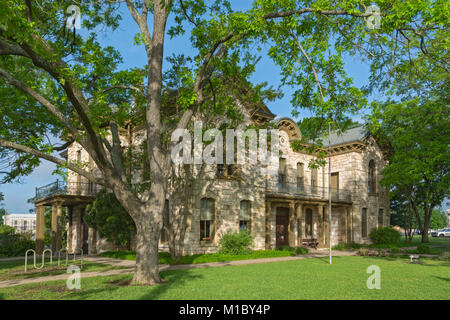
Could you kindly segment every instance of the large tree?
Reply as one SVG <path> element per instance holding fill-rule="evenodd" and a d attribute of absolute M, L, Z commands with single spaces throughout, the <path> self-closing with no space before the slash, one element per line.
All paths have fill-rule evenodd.
<path fill-rule="evenodd" d="M 422 234 L 422 242 L 428 242 L 428 231 L 430 227 L 432 214 L 436 207 L 441 205 L 445 198 L 449 196 L 450 184 L 450 148 L 448 142 L 450 138 L 450 113 L 446 102 L 439 100 L 434 101 L 408 101 L 397 103 L 387 102 L 374 110 L 372 130 L 378 137 L 382 141 L 389 144 L 388 165 L 383 171 L 383 176 L 381 183 L 389 187 L 396 193 L 401 193 L 407 208 L 412 212 L 418 228 Z"/>
<path fill-rule="evenodd" d="M 419 18 L 431 25 L 430 30 L 441 25 L 444 1 L 418 1 L 411 4 L 400 1 L 378 1 L 382 16 L 381 30 L 368 28 L 365 19 L 379 18 L 368 7 L 372 1 L 330 1 L 257 0 L 245 11 L 235 11 L 227 0 L 205 1 L 162 0 L 158 1 L 75 1 L 83 15 L 82 27 L 91 33 L 84 37 L 64 28 L 65 14 L 65 9 L 73 2 L 66 0 L 6 0 L 0 2 L 0 79 L 0 156 L 10 168 L 2 180 L 13 181 L 21 175 L 30 173 L 39 163 L 39 158 L 51 161 L 111 190 L 135 223 L 137 234 L 137 260 L 133 281 L 145 284 L 160 283 L 158 263 L 158 243 L 171 166 L 170 152 L 175 142 L 170 141 L 171 131 L 189 127 L 193 118 L 217 112 L 224 116 L 235 113 L 233 99 L 227 98 L 227 91 L 214 89 L 239 74 L 242 79 L 249 79 L 257 59 L 252 49 L 260 50 L 269 47 L 268 53 L 282 69 L 283 83 L 297 88 L 292 100 L 294 108 L 306 107 L 320 114 L 353 112 L 365 104 L 364 93 L 353 86 L 351 78 L 346 75 L 343 62 L 345 53 L 366 55 L 373 65 L 384 59 L 383 52 L 370 52 L 374 48 L 391 46 L 390 34 L 401 28 L 412 28 Z M 115 48 L 100 46 L 95 31 L 100 27 L 116 29 L 122 20 L 116 8 L 124 4 L 140 30 L 134 39 L 146 52 L 146 59 L 141 68 L 120 70 L 121 56 Z M 146 140 L 145 149 L 149 171 L 148 188 L 137 188 L 130 180 L 123 162 L 124 152 L 119 137 L 119 128 L 125 126 L 131 118 L 143 116 Z M 164 90 L 163 71 L 165 40 L 167 35 L 173 37 L 182 35 L 190 30 L 190 41 L 196 53 L 185 70 L 182 89 L 176 92 L 174 105 L 164 104 L 171 91 Z M 84 164 L 69 162 L 54 155 L 54 151 L 63 149 L 77 141 L 89 154 L 103 175 L 95 176 L 85 169 Z M 68 143 L 55 146 L 47 134 L 61 135 Z M 250 103 L 263 98 L 260 87 L 254 87 L 257 96 L 247 97 Z M 167 26 L 170 15 L 175 22 Z M 424 35 L 428 29 L 418 31 Z M 419 47 L 413 42 L 410 47 Z"/>

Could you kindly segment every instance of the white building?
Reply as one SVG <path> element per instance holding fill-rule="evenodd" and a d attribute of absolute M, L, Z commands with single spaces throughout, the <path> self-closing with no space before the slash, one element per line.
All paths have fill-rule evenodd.
<path fill-rule="evenodd" d="M 6 213 L 3 218 L 4 220 L 4 224 L 13 227 L 17 233 L 27 232 L 31 232 L 34 236 L 35 233 L 36 227 L 36 214 L 26 213 L 25 214 L 21 213 Z"/>

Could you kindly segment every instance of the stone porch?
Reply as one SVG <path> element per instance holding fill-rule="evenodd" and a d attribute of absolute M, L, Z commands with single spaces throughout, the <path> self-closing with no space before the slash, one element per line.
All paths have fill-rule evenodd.
<path fill-rule="evenodd" d="M 317 239 L 319 243 L 319 248 L 328 247 L 330 239 L 329 230 L 329 205 L 327 200 L 319 200 L 303 199 L 298 197 L 292 196 L 277 197 L 273 196 L 266 196 L 265 238 L 265 249 L 273 249 L 280 245 L 288 245 L 292 247 L 299 247 L 304 239 Z M 332 245 L 349 242 L 353 241 L 353 215 L 351 202 L 340 202 L 332 201 Z"/>
<path fill-rule="evenodd" d="M 68 183 L 59 180 L 48 185 L 36 189 L 36 195 L 34 201 L 36 209 L 36 252 L 41 254 L 44 249 L 45 217 L 44 216 L 46 207 L 52 207 L 51 224 L 51 250 L 55 252 L 62 249 L 62 236 L 63 208 L 65 208 L 68 227 L 67 230 L 67 251 L 70 253 L 76 253 L 93 254 L 97 253 L 97 231 L 93 228 L 88 226 L 83 220 L 85 213 L 86 206 L 92 203 L 99 188 L 98 186 L 90 183 Z"/>

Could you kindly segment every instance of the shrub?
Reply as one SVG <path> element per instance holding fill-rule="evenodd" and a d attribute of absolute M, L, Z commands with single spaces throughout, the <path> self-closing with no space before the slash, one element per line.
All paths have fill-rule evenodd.
<path fill-rule="evenodd" d="M 97 195 L 92 205 L 89 205 L 86 209 L 86 213 L 83 219 L 88 225 L 97 229 L 101 238 L 105 238 L 118 246 L 130 249 L 131 240 L 136 231 L 135 223 L 117 199 L 114 194 L 102 189 Z"/>
<path fill-rule="evenodd" d="M 222 235 L 219 241 L 220 253 L 225 254 L 242 254 L 247 253 L 251 251 L 249 247 L 253 244 L 253 240 L 248 230 L 243 230 L 239 232 L 228 231 Z"/>
<path fill-rule="evenodd" d="M 400 232 L 390 227 L 383 227 L 375 230 L 370 233 L 370 239 L 376 244 L 395 244 L 400 242 L 401 237 Z"/>
<path fill-rule="evenodd" d="M 300 254 L 304 255 L 302 254 L 307 254 L 309 251 L 309 249 L 304 247 L 298 247 L 295 251 L 295 252 L 298 256 Z"/>
<path fill-rule="evenodd" d="M 362 247 L 362 245 L 354 242 L 349 242 L 351 243 L 343 243 L 333 246 L 332 250 L 345 250 L 354 249 L 358 249 Z"/>
<path fill-rule="evenodd" d="M 35 242 L 19 234 L 0 234 L 0 256 L 12 257 L 24 255 L 28 249 L 35 249 Z"/>
<path fill-rule="evenodd" d="M 0 235 L 11 235 L 15 233 L 15 229 L 13 227 L 6 225 L 1 225 L 0 228 Z"/>
<path fill-rule="evenodd" d="M 431 248 L 428 246 L 430 245 L 424 244 L 423 243 L 418 245 L 415 251 L 420 254 L 429 254 L 431 252 Z"/>
<path fill-rule="evenodd" d="M 391 250 L 391 253 L 399 253 L 400 252 L 399 248 L 395 247 L 394 246 Z"/>
<path fill-rule="evenodd" d="M 283 245 L 281 246 L 277 246 L 275 249 L 275 250 L 280 251 L 285 251 L 294 252 L 296 249 L 294 247 L 286 246 L 288 245 Z"/>
<path fill-rule="evenodd" d="M 367 256 L 369 252 L 368 249 L 364 248 L 360 248 L 357 252 L 357 255 L 362 256 Z"/>
<path fill-rule="evenodd" d="M 347 248 L 345 244 L 339 244 L 334 246 L 331 248 L 334 250 L 347 250 Z"/>

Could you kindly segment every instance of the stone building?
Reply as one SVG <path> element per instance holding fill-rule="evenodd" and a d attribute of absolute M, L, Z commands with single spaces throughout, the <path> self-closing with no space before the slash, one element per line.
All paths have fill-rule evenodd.
<path fill-rule="evenodd" d="M 259 124 L 272 121 L 278 126 L 281 152 L 276 175 L 263 175 L 257 165 L 208 165 L 202 174 L 195 176 L 192 195 L 188 200 L 187 228 L 184 243 L 184 254 L 215 252 L 221 235 L 228 230 L 248 229 L 253 237 L 253 249 L 271 249 L 281 245 L 300 246 L 308 239 L 319 242 L 319 247 L 329 246 L 328 179 L 328 164 L 319 168 L 311 168 L 307 165 L 314 156 L 303 152 L 294 151 L 290 143 L 301 138 L 301 133 L 296 123 L 290 118 L 277 119 L 265 106 L 248 113 L 247 121 Z M 333 132 L 324 142 L 326 152 L 331 148 L 331 198 L 332 202 L 331 235 L 332 245 L 348 242 L 367 243 L 369 234 L 375 228 L 389 225 L 389 203 L 387 190 L 378 184 L 385 162 L 382 151 L 373 137 L 359 126 L 339 135 Z M 36 199 L 38 239 L 43 232 L 43 211 L 45 206 L 53 206 L 52 232 L 59 234 L 58 220 L 61 216 L 63 206 L 67 207 L 68 227 L 68 251 L 94 253 L 112 248 L 110 244 L 99 238 L 97 232 L 82 221 L 86 205 L 92 202 L 98 187 L 73 172 L 69 172 L 68 180 L 64 183 L 59 182 L 37 189 Z M 90 164 L 92 171 L 96 170 L 87 152 L 75 143 L 70 146 L 66 155 L 69 160 Z M 143 135 L 138 133 L 129 135 L 123 130 L 123 145 L 140 144 Z M 167 250 L 168 246 L 163 232 L 159 249 Z M 171 210 L 172 203 L 166 199 L 167 210 Z"/>

